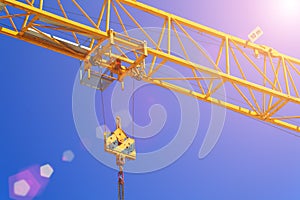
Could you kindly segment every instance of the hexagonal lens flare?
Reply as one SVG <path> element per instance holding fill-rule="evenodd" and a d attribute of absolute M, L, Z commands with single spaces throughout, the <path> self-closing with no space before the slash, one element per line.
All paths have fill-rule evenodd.
<path fill-rule="evenodd" d="M 16 181 L 14 184 L 14 192 L 16 195 L 25 197 L 28 193 L 30 189 L 30 185 L 28 184 L 26 180 L 22 179 L 23 180 Z"/>
<path fill-rule="evenodd" d="M 52 175 L 54 171 L 52 167 L 48 164 L 41 166 L 40 169 L 40 175 L 41 177 L 50 178 Z"/>
<path fill-rule="evenodd" d="M 67 162 L 72 162 L 75 156 L 73 152 L 70 150 L 66 150 L 65 152 L 64 150 L 62 157 L 62 161 Z"/>
<path fill-rule="evenodd" d="M 53 168 L 48 164 L 47 164 L 43 166 L 35 165 L 30 167 L 16 174 L 9 177 L 9 195 L 10 199 L 19 200 L 29 200 L 33 199 L 43 191 L 47 185 L 49 181 L 49 179 L 53 173 Z"/>

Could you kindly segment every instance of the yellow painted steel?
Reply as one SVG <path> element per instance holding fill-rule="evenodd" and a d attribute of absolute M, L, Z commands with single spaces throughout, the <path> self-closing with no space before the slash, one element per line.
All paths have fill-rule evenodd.
<path fill-rule="evenodd" d="M 131 68 L 136 67 L 133 63 L 140 63 L 147 55 L 151 60 L 151 64 L 146 67 L 146 73 L 142 79 L 147 82 L 214 104 L 221 106 L 244 115 L 268 122 L 300 133 L 300 126 L 292 120 L 300 119 L 300 113 L 279 113 L 289 104 L 300 106 L 299 88 L 300 74 L 300 60 L 286 55 L 266 46 L 253 43 L 166 12 L 133 0 L 104 0 L 96 22 L 89 16 L 75 0 L 71 0 L 92 26 L 87 25 L 67 16 L 59 2 L 63 15 L 52 14 L 43 7 L 44 0 L 40 0 L 38 7 L 34 7 L 33 2 L 24 3 L 14 0 L 0 0 L 8 8 L 13 7 L 26 12 L 26 15 L 11 14 L 7 11 L 7 18 L 11 19 L 12 28 L 0 27 L 0 33 L 76 58 L 82 60 L 88 60 L 92 52 L 97 48 L 107 39 L 112 39 L 117 31 L 113 31 L 112 16 L 115 12 L 116 17 L 121 25 L 121 30 L 128 36 L 128 30 L 133 27 L 124 24 L 125 18 L 130 20 L 137 27 L 148 41 L 147 54 L 134 59 L 117 55 L 111 54 L 112 58 L 119 58 Z M 158 40 L 148 34 L 142 23 L 143 16 L 134 16 L 126 7 L 143 12 L 160 19 L 163 25 Z M 175 77 L 158 78 L 154 75 L 159 73 L 166 63 L 170 65 L 174 64 L 182 67 L 182 69 L 190 70 L 191 75 L 182 80 Z M 213 60 L 194 37 L 191 31 L 207 35 L 218 42 L 216 52 L 210 53 L 215 55 Z M 212 67 L 208 67 L 203 63 L 198 63 L 191 60 L 188 50 L 184 45 L 181 35 L 188 39 L 196 48 L 199 54 L 203 56 L 208 60 Z M 231 102 L 212 95 L 217 93 L 222 86 L 230 86 L 235 92 L 243 102 Z M 55 33 L 55 29 L 67 33 L 72 33 L 74 41 L 68 42 L 51 36 Z M 180 57 L 172 52 L 174 46 L 172 35 L 172 30 L 185 57 Z M 252 81 L 246 71 L 244 62 L 256 73 L 260 81 Z M 192 90 L 182 87 L 177 81 L 195 81 L 196 88 Z M 134 49 L 138 48 L 134 42 L 120 38 L 116 38 L 120 44 Z M 24 21 L 21 27 L 15 27 L 13 21 L 15 16 L 22 17 Z M 90 38 L 88 45 L 81 45 L 78 36 Z M 163 50 L 162 41 L 166 37 L 167 44 L 166 51 Z M 206 90 L 203 79 L 209 81 L 209 85 Z M 257 60 L 260 56 L 264 59 L 261 65 Z M 39 30 L 40 22 L 43 22 L 43 31 Z M 235 66 L 240 75 L 233 73 Z M 110 69 L 111 65 L 107 64 L 103 66 Z M 105 22 L 102 28 L 101 22 Z M 232 96 L 230 91 L 228 96 Z"/>
<path fill-rule="evenodd" d="M 115 131 L 110 133 L 111 132 L 104 132 L 104 150 L 107 152 L 114 154 L 118 157 L 119 156 L 121 156 L 128 159 L 134 160 L 136 159 L 135 140 L 135 139 L 128 137 L 125 132 L 121 129 L 121 125 L 119 119 L 121 118 L 117 118 L 117 127 Z"/>

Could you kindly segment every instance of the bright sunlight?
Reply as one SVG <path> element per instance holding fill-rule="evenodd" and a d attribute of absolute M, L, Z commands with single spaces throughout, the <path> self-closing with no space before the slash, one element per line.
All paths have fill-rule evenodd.
<path fill-rule="evenodd" d="M 298 0 L 280 0 L 280 5 L 282 14 L 284 14 L 286 16 L 292 16 L 290 15 L 295 16 L 293 15 L 299 14 L 300 8 L 300 1 Z"/>

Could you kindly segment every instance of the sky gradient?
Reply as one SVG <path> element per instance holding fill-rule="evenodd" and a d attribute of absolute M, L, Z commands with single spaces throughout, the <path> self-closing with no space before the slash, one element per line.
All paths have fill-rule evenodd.
<path fill-rule="evenodd" d="M 80 61 L 0 34 L 0 52 L 2 75 L 0 80 L 1 102 L 0 106 L 1 118 L 0 161 L 0 199 L 8 199 L 8 181 L 9 177 L 31 166 L 49 163 L 53 166 L 54 172 L 47 186 L 36 199 L 44 200 L 63 199 L 84 199 L 88 200 L 107 199 L 117 199 L 117 171 L 108 167 L 93 157 L 82 143 L 75 127 L 72 110 L 72 96 L 74 81 L 80 65 Z M 300 175 L 299 167 L 300 139 L 268 125 L 230 111 L 226 112 L 226 118 L 221 137 L 212 152 L 202 160 L 197 157 L 209 123 L 211 107 L 209 103 L 199 102 L 200 120 L 198 132 L 189 149 L 175 162 L 169 166 L 155 172 L 138 174 L 125 173 L 125 199 L 252 199 L 300 199 L 299 185 Z M 264 34 L 256 43 L 267 45 L 283 53 L 300 58 L 299 37 L 300 14 L 286 6 L 285 0 L 245 1 L 232 0 L 224 1 L 219 0 L 203 1 L 192 0 L 184 2 L 177 0 L 141 0 L 141 2 L 192 20 L 215 29 L 246 39 L 249 32 L 258 25 L 263 29 Z M 154 104 L 158 103 L 164 106 L 168 115 L 165 126 L 158 135 L 148 140 L 144 139 L 136 146 L 143 152 L 157 150 L 170 141 L 179 124 L 181 112 L 178 108 L 178 103 L 172 93 L 155 86 L 146 86 L 136 93 L 136 116 L 138 124 L 143 125 L 149 123 L 148 109 Z M 76 156 L 71 163 L 61 162 L 62 152 L 71 149 Z M 107 123 L 113 130 L 114 122 L 107 106 Z M 104 92 L 104 101 L 109 103 L 111 88 Z M 96 104 L 98 119 L 102 123 L 100 104 Z M 292 8 L 300 9 L 300 4 L 295 4 Z M 100 101 L 99 92 L 95 101 Z M 162 156 L 157 159 L 167 159 Z"/>

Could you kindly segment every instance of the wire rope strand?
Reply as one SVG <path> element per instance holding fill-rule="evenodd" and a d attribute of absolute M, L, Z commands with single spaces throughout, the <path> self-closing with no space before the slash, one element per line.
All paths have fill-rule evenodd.
<path fill-rule="evenodd" d="M 106 123 L 105 114 L 105 110 L 104 105 L 105 107 L 104 101 L 103 92 L 101 89 L 101 96 L 102 110 L 103 119 L 104 127 L 104 132 L 108 131 L 106 129 Z"/>

